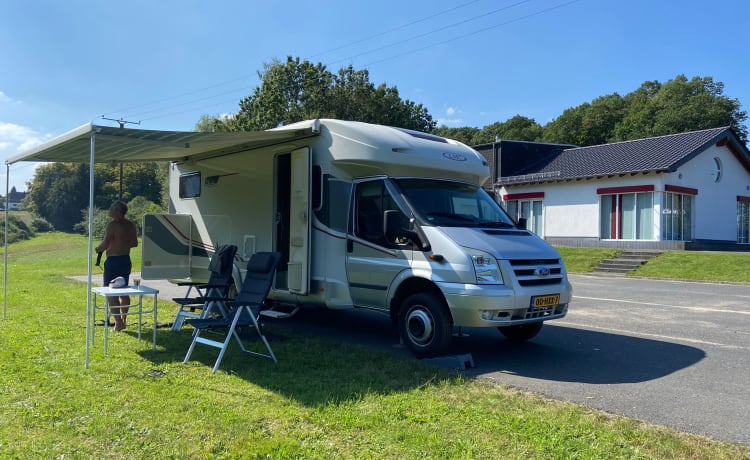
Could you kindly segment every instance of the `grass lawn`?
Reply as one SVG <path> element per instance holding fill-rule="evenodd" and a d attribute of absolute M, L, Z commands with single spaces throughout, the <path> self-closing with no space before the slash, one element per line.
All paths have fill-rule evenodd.
<path fill-rule="evenodd" d="M 189 364 L 181 364 L 190 340 L 190 328 L 177 333 L 159 328 L 157 352 L 151 350 L 149 329 L 140 342 L 132 330 L 110 335 L 109 356 L 103 356 L 101 328 L 97 328 L 89 369 L 84 369 L 86 286 L 64 276 L 86 274 L 86 238 L 54 233 L 9 246 L 7 318 L 0 323 L 0 458 L 396 458 L 401 459 L 492 458 L 750 459 L 750 448 L 727 444 L 519 391 L 481 380 L 465 379 L 459 374 L 370 349 L 294 334 L 278 322 L 269 327 L 279 364 L 261 358 L 241 356 L 236 345 L 230 348 L 217 375 L 209 371 L 216 355 L 213 349 L 198 348 Z M 171 321 L 176 308 L 170 302 L 160 301 L 160 321 Z"/>
<path fill-rule="evenodd" d="M 733 282 L 750 283 L 750 252 L 666 251 L 630 273 L 627 276 L 666 279 L 674 279 L 698 281 Z M 563 258 L 569 273 L 582 273 L 591 272 L 598 264 L 603 259 L 616 257 L 623 250 L 602 248 L 555 247 Z"/>

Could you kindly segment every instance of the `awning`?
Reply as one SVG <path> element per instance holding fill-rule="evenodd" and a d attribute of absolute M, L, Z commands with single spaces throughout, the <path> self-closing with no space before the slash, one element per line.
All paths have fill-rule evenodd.
<path fill-rule="evenodd" d="M 7 165 L 22 161 L 89 163 L 91 158 L 91 135 L 95 135 L 95 162 L 100 163 L 114 162 L 171 161 L 208 158 L 294 141 L 319 134 L 314 123 L 307 127 L 291 129 L 279 129 L 271 131 L 239 132 L 192 132 L 148 130 L 99 126 L 89 123 L 6 160 Z"/>
<path fill-rule="evenodd" d="M 270 146 L 286 144 L 294 145 L 295 141 L 320 134 L 319 123 L 316 119 L 268 131 L 219 133 L 163 131 L 107 127 L 88 123 L 18 155 L 6 160 L 7 179 L 10 174 L 10 165 L 21 161 L 44 162 L 103 163 L 116 163 L 154 161 L 181 161 L 206 159 Z M 88 277 L 85 368 L 89 367 L 89 351 L 93 330 L 91 289 L 92 285 L 94 168 L 89 168 L 89 212 Z M 8 181 L 6 181 L 4 276 L 3 319 L 6 319 L 8 270 L 8 249 L 7 244 L 8 222 L 7 195 Z"/>

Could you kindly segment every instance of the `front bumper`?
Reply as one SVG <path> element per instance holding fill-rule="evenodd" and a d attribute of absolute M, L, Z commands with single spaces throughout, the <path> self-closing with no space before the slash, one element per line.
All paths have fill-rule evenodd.
<path fill-rule="evenodd" d="M 572 288 L 568 281 L 562 283 L 531 289 L 524 289 L 520 294 L 510 286 L 502 285 L 483 285 L 452 283 L 437 283 L 444 295 L 451 312 L 455 326 L 470 327 L 493 327 L 532 323 L 561 318 L 567 314 L 568 306 L 572 296 Z M 559 294 L 560 298 L 559 303 L 542 309 L 530 309 L 532 296 Z"/>

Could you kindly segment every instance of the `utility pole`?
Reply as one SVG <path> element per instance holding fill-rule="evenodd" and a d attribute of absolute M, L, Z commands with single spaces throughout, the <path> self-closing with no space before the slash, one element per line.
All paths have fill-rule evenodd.
<path fill-rule="evenodd" d="M 124 120 L 122 117 L 118 120 L 119 119 L 108 118 L 103 116 L 101 118 L 109 121 L 113 121 L 118 123 L 120 128 L 123 129 L 127 123 L 128 124 L 140 125 L 141 121 L 136 122 Z M 119 200 L 122 201 L 123 191 L 123 165 L 121 161 L 119 165 L 120 166 L 119 171 Z"/>

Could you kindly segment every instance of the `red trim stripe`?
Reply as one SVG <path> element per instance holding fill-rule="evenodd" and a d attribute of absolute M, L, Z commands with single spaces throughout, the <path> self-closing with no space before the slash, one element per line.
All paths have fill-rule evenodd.
<path fill-rule="evenodd" d="M 737 196 L 737 201 L 739 202 L 743 202 L 750 203 L 750 197 L 746 196 Z"/>
<path fill-rule="evenodd" d="M 540 198 L 544 198 L 546 192 L 528 192 L 524 193 L 515 193 L 507 194 L 503 195 L 503 201 L 514 200 L 533 199 Z"/>
<path fill-rule="evenodd" d="M 698 193 L 698 189 L 685 187 L 666 184 L 665 187 L 665 191 L 670 192 L 680 193 L 690 195 L 697 195 Z"/>
<path fill-rule="evenodd" d="M 598 188 L 597 191 L 597 195 L 619 194 L 628 193 L 649 192 L 653 192 L 655 189 L 654 185 L 639 185 L 635 186 L 610 187 Z"/>

